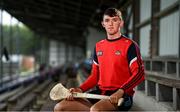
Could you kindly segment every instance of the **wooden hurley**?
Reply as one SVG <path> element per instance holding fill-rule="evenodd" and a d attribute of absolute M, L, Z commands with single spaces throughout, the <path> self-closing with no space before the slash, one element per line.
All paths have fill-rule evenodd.
<path fill-rule="evenodd" d="M 80 93 L 76 92 L 70 93 L 70 91 L 64 87 L 61 83 L 59 83 L 53 87 L 50 92 L 50 98 L 53 100 L 61 100 L 66 98 L 72 94 L 74 98 L 84 98 L 99 99 L 110 99 L 110 96 L 100 95 L 91 94 L 85 93 Z M 118 101 L 118 106 L 119 106 L 123 103 L 124 99 L 122 98 L 121 97 Z"/>

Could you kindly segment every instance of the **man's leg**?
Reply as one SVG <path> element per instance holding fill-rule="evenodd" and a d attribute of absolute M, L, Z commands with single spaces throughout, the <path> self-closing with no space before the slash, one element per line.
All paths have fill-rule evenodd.
<path fill-rule="evenodd" d="M 101 100 L 93 105 L 90 109 L 92 111 L 98 111 L 105 110 L 103 111 L 107 110 L 105 111 L 112 110 L 116 110 L 127 111 L 131 108 L 133 104 L 133 100 L 132 96 L 128 96 L 126 93 L 123 97 L 124 97 L 124 101 L 121 105 L 121 106 L 114 105 L 109 101 L 111 100 Z"/>
<path fill-rule="evenodd" d="M 113 105 L 110 101 L 111 100 L 100 100 L 100 101 L 94 104 L 90 109 L 90 111 L 93 111 L 91 112 L 96 111 L 104 111 L 102 110 L 106 111 L 113 110 L 117 110 L 117 106 Z"/>
<path fill-rule="evenodd" d="M 54 110 L 54 112 L 65 111 L 74 111 L 72 110 L 81 111 L 89 111 L 91 106 L 93 105 L 91 103 L 85 99 L 76 99 L 72 101 L 64 100 L 63 100 L 55 105 Z"/>

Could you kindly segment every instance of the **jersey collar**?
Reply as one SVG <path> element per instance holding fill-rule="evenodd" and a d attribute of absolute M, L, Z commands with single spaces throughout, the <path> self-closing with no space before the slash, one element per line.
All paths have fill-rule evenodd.
<path fill-rule="evenodd" d="M 106 36 L 106 40 L 111 42 L 114 41 L 120 40 L 122 38 L 122 34 L 120 37 L 113 39 L 108 39 Z"/>

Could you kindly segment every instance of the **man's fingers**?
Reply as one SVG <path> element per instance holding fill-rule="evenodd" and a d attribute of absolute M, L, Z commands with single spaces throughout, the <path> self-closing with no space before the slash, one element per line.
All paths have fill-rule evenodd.
<path fill-rule="evenodd" d="M 74 90 L 74 88 L 70 88 L 69 91 L 72 93 Z"/>
<path fill-rule="evenodd" d="M 72 93 L 71 95 L 66 98 L 66 100 L 71 100 L 69 101 L 74 100 Z"/>
<path fill-rule="evenodd" d="M 118 97 L 110 97 L 110 102 L 113 104 L 117 104 L 119 99 Z"/>

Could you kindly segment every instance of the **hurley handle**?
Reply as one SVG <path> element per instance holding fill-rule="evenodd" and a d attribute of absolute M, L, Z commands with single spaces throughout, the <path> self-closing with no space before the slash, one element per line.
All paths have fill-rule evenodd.
<path fill-rule="evenodd" d="M 110 99 L 110 96 L 100 95 L 92 94 L 84 93 L 80 93 L 76 92 L 70 93 L 71 92 L 60 83 L 58 83 L 58 84 L 54 86 L 51 90 L 49 94 L 51 99 L 54 100 L 61 100 L 66 98 L 70 95 L 71 95 L 72 93 L 73 97 L 78 98 L 84 98 L 99 99 Z M 123 103 L 124 99 L 122 98 L 121 97 L 118 101 L 118 106 L 119 106 Z"/>
<path fill-rule="evenodd" d="M 86 93 L 82 93 L 74 92 L 72 93 L 73 97 L 78 98 L 84 98 L 97 99 L 110 99 L 110 96 L 100 95 L 92 94 Z M 125 98 L 121 98 L 118 100 L 118 104 L 117 105 L 119 106 L 123 103 L 124 99 Z"/>

